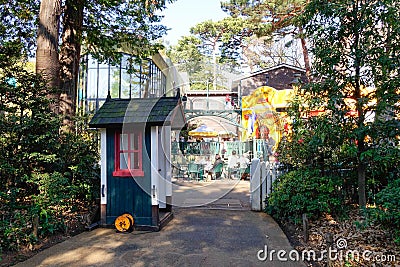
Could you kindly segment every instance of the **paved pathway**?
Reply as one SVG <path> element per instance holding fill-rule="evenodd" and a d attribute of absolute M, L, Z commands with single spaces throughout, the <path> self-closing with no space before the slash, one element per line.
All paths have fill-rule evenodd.
<path fill-rule="evenodd" d="M 263 213 L 249 211 L 248 206 L 248 182 L 242 181 L 232 188 L 229 194 L 223 194 L 214 189 L 220 186 L 222 192 L 226 187 L 226 182 L 214 183 L 211 188 L 204 184 L 185 184 L 174 188 L 176 200 L 175 204 L 191 204 L 196 203 L 196 207 L 174 208 L 174 219 L 163 229 L 159 232 L 137 232 L 120 234 L 110 229 L 98 229 L 78 235 L 41 252 L 35 256 L 16 266 L 161 266 L 304 266 L 298 262 L 283 262 L 277 261 L 276 252 L 274 256 L 275 262 L 261 261 L 257 258 L 257 253 L 267 245 L 269 251 L 282 249 L 288 252 L 292 249 L 284 234 L 271 217 Z M 221 193 L 224 200 L 217 200 L 218 205 L 213 205 L 208 202 Z M 227 207 L 226 203 L 239 203 L 242 209 Z M 207 203 L 200 203 L 205 199 Z"/>
<path fill-rule="evenodd" d="M 240 202 L 243 207 L 249 209 L 250 207 L 249 181 L 229 180 L 220 180 L 216 181 L 214 180 L 210 182 L 193 182 L 175 181 L 173 184 L 173 205 L 176 207 L 182 207 L 186 208 L 204 206 L 211 204 L 219 199 L 234 199 Z"/>

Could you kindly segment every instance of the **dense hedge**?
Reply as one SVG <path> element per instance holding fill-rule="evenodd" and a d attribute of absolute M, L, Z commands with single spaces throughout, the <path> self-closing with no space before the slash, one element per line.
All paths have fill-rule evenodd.
<path fill-rule="evenodd" d="M 388 186 L 379 192 L 376 196 L 376 208 L 370 210 L 374 219 L 391 229 L 395 235 L 395 239 L 396 243 L 400 245 L 400 179 L 398 179 L 388 184 Z"/>
<path fill-rule="evenodd" d="M 273 183 L 273 191 L 266 201 L 266 211 L 277 219 L 284 220 L 288 219 L 298 223 L 302 219 L 302 214 L 306 213 L 311 218 L 317 218 L 323 213 L 338 213 L 342 211 L 343 207 L 343 198 L 340 194 L 339 188 L 343 185 L 341 179 L 337 177 L 322 176 L 320 171 L 315 169 L 301 169 L 289 172 L 283 175 Z"/>

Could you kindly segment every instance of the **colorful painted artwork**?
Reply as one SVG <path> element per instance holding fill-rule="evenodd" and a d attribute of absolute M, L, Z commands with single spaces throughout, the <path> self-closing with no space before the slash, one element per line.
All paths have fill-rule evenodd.
<path fill-rule="evenodd" d="M 287 116 L 285 110 L 294 95 L 294 89 L 277 90 L 271 87 L 265 86 L 257 88 L 251 95 L 242 98 L 242 140 L 246 140 L 257 139 L 266 140 L 268 144 L 268 150 L 271 155 L 284 134 L 290 137 L 291 127 L 291 121 Z M 357 117 L 358 113 L 356 109 L 356 100 L 350 97 L 343 98 L 345 106 L 344 109 L 347 110 L 346 115 L 350 117 Z M 376 100 L 374 97 L 375 89 L 370 87 L 362 87 L 361 91 L 361 95 L 370 98 L 368 105 L 376 105 Z M 313 110 L 305 110 L 303 118 L 305 119 L 325 114 L 324 106 Z M 374 120 L 374 113 L 367 113 L 366 120 Z M 348 90 L 351 91 L 350 87 Z"/>
<path fill-rule="evenodd" d="M 271 87 L 263 86 L 254 91 L 251 95 L 242 98 L 242 124 L 243 128 L 242 135 L 242 140 L 247 140 L 255 138 L 267 140 L 270 145 L 270 150 L 274 150 L 276 145 L 280 140 L 287 123 L 284 112 L 277 112 L 277 108 L 285 108 L 292 97 L 293 89 L 281 90 L 277 90 Z"/>

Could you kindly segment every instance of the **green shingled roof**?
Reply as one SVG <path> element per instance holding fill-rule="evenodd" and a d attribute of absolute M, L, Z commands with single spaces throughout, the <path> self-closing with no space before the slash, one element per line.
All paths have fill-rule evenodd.
<path fill-rule="evenodd" d="M 161 124 L 165 122 L 170 122 L 173 112 L 172 112 L 179 104 L 179 99 L 174 97 L 163 97 L 161 98 L 154 98 L 126 99 L 111 99 L 105 102 L 99 110 L 95 114 L 89 124 L 90 127 L 97 128 L 104 128 L 116 126 L 120 126 L 125 123 L 140 123 Z"/>

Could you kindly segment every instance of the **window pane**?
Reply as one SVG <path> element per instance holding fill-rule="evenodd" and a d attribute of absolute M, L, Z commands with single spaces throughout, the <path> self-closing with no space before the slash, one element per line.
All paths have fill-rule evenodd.
<path fill-rule="evenodd" d="M 108 69 L 109 64 L 106 62 L 103 62 L 99 63 L 99 66 L 97 66 L 101 69 Z"/>
<path fill-rule="evenodd" d="M 140 82 L 141 82 L 140 78 L 139 73 L 133 73 L 132 76 L 132 82 L 131 80 L 132 88 L 132 92 L 131 97 L 134 98 L 139 98 L 140 96 L 140 88 L 141 86 Z M 142 82 L 144 82 L 143 79 Z"/>
<path fill-rule="evenodd" d="M 122 69 L 121 80 L 121 94 L 122 94 L 121 98 L 129 98 L 130 88 L 130 84 L 131 80 L 130 75 L 127 71 L 126 69 Z"/>
<path fill-rule="evenodd" d="M 97 98 L 97 69 L 89 69 L 88 72 L 87 83 L 88 81 L 87 88 L 87 98 Z"/>
<path fill-rule="evenodd" d="M 98 65 L 97 64 L 97 60 L 93 59 L 89 54 L 88 59 L 88 68 L 93 68 L 97 69 Z"/>
<path fill-rule="evenodd" d="M 122 69 L 128 69 L 130 65 L 130 56 L 126 54 L 124 54 L 121 59 L 121 65 Z"/>
<path fill-rule="evenodd" d="M 101 100 L 97 102 L 99 103 L 98 108 L 99 108 L 106 102 L 104 100 Z"/>
<path fill-rule="evenodd" d="M 128 134 L 120 134 L 120 150 L 128 150 Z"/>
<path fill-rule="evenodd" d="M 121 170 L 128 169 L 127 163 L 128 159 L 128 153 L 120 153 L 120 165 L 119 167 Z"/>
<path fill-rule="evenodd" d="M 120 74 L 119 67 L 112 67 L 110 70 L 110 80 L 111 90 L 111 94 L 113 98 L 118 98 L 120 97 L 119 92 L 119 88 Z"/>
<path fill-rule="evenodd" d="M 141 97 L 143 97 L 146 92 L 144 91 L 147 91 L 147 96 L 149 92 L 149 88 L 151 87 L 151 82 L 150 71 L 148 62 L 144 62 L 142 68 L 142 74 L 141 72 L 142 82 L 143 84 L 141 89 L 142 93 L 141 92 Z"/>
<path fill-rule="evenodd" d="M 108 93 L 108 69 L 100 69 L 99 72 L 99 98 L 106 98 Z"/>
<path fill-rule="evenodd" d="M 139 152 L 133 152 L 135 153 L 131 153 L 131 157 L 130 159 L 131 161 L 130 166 L 131 164 L 131 169 L 139 169 Z"/>
<path fill-rule="evenodd" d="M 138 150 L 139 148 L 139 135 L 132 133 L 131 136 L 131 150 Z"/>

